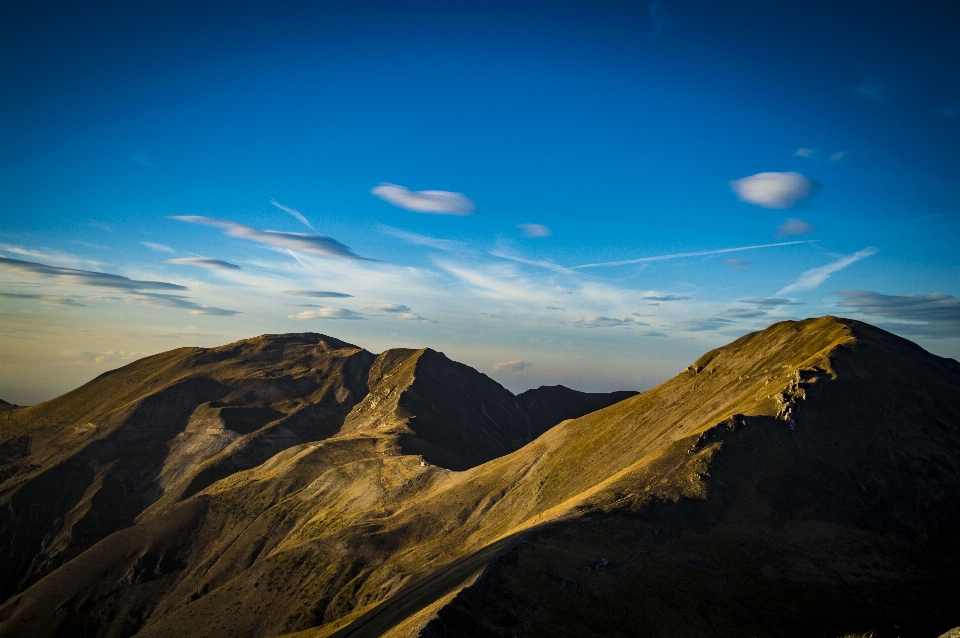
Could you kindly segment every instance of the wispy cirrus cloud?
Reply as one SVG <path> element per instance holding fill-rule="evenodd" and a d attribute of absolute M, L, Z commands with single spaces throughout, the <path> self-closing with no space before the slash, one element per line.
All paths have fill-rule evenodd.
<path fill-rule="evenodd" d="M 280 209 L 289 214 L 309 228 L 316 233 L 318 232 L 307 219 L 304 215 L 295 209 L 283 205 L 271 198 L 270 203 Z"/>
<path fill-rule="evenodd" d="M 294 315 L 289 315 L 289 319 L 303 320 L 312 319 L 328 319 L 351 320 L 360 320 L 364 319 L 362 314 L 344 308 L 334 307 L 324 307 L 313 310 L 303 311 Z"/>
<path fill-rule="evenodd" d="M 745 299 L 739 299 L 738 303 L 755 305 L 763 308 L 772 309 L 788 305 L 803 305 L 790 299 L 776 298 L 747 298 Z"/>
<path fill-rule="evenodd" d="M 28 293 L 14 293 L 0 292 L 0 298 L 35 300 L 47 304 L 52 304 L 83 307 L 87 305 L 83 303 L 77 298 L 69 295 L 52 295 Z"/>
<path fill-rule="evenodd" d="M 304 290 L 284 290 L 283 293 L 289 295 L 317 298 L 351 298 L 353 295 L 338 292 L 330 291 Z"/>
<path fill-rule="evenodd" d="M 169 263 L 177 265 L 186 265 L 199 267 L 212 270 L 241 270 L 240 266 L 218 259 L 202 257 L 188 257 L 165 260 Z"/>
<path fill-rule="evenodd" d="M 155 251 L 159 252 L 163 252 L 172 253 L 176 251 L 172 248 L 163 244 L 155 243 L 153 242 L 141 241 L 140 244 Z"/>
<path fill-rule="evenodd" d="M 534 365 L 530 362 L 518 359 L 517 360 L 498 362 L 492 365 L 489 369 L 491 373 L 512 372 L 520 372 L 533 366 Z"/>
<path fill-rule="evenodd" d="M 283 250 L 293 250 L 314 255 L 331 258 L 368 261 L 377 261 L 356 255 L 350 248 L 331 238 L 320 235 L 316 235 L 266 230 L 262 230 L 239 223 L 200 216 L 174 216 L 170 219 L 220 228 L 229 236 L 245 239 L 264 245 Z"/>
<path fill-rule="evenodd" d="M 435 238 L 383 225 L 380 228 L 383 233 L 397 238 L 409 244 L 423 246 L 446 252 L 459 252 L 464 250 L 468 245 L 464 242 L 453 240 Z"/>
<path fill-rule="evenodd" d="M 778 227 L 774 237 L 783 238 L 794 236 L 811 234 L 818 229 L 814 226 L 798 218 L 788 218 L 782 223 Z"/>
<path fill-rule="evenodd" d="M 553 236 L 551 231 L 546 225 L 531 223 L 524 223 L 517 226 L 525 237 L 532 238 L 540 238 Z"/>
<path fill-rule="evenodd" d="M 59 284 L 86 286 L 110 289 L 119 291 L 162 290 L 188 290 L 185 286 L 166 282 L 137 280 L 114 274 L 53 266 L 36 262 L 0 257 L 0 271 L 27 277 L 49 279 Z"/>
<path fill-rule="evenodd" d="M 776 243 L 730 248 L 669 254 L 663 255 L 616 261 L 585 264 L 571 267 L 571 269 L 579 269 L 625 265 L 692 257 L 704 256 L 759 249 L 795 245 L 800 244 L 811 243 L 813 240 L 801 240 L 803 241 L 780 242 Z"/>
<path fill-rule="evenodd" d="M 389 183 L 383 183 L 371 190 L 371 193 L 389 203 L 411 211 L 421 213 L 463 216 L 473 214 L 475 209 L 474 202 L 461 193 L 446 191 L 434 190 L 412 191 L 402 186 Z"/>
<path fill-rule="evenodd" d="M 745 319 L 761 317 L 767 315 L 767 311 L 756 308 L 735 308 L 723 311 L 719 313 L 719 317 L 734 319 Z"/>
<path fill-rule="evenodd" d="M 829 278 L 832 274 L 839 271 L 860 260 L 878 253 L 878 249 L 874 247 L 867 247 L 851 255 L 843 257 L 832 263 L 806 271 L 794 282 L 778 291 L 776 295 L 784 295 L 796 291 L 810 290 L 816 288 Z"/>
<path fill-rule="evenodd" d="M 789 208 L 793 206 L 800 200 L 808 196 L 814 184 L 799 172 L 763 172 L 729 182 L 731 187 L 741 201 L 773 209 Z"/>

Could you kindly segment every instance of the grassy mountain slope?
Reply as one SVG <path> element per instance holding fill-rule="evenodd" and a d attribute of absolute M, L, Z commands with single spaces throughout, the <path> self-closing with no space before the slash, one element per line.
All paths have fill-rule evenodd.
<path fill-rule="evenodd" d="M 680 375 L 652 390 L 556 426 L 517 450 L 459 472 L 437 464 L 479 460 L 523 438 L 522 405 L 431 351 L 386 351 L 369 370 L 369 390 L 333 436 L 288 446 L 258 465 L 231 474 L 191 494 L 169 492 L 140 514 L 135 524 L 105 538 L 0 606 L 0 637 L 31 629 L 34 635 L 168 636 L 199 635 L 395 636 L 624 635 L 674 636 L 727 635 L 833 636 L 876 628 L 878 635 L 935 635 L 960 622 L 950 603 L 960 591 L 949 574 L 960 565 L 960 552 L 952 534 L 960 520 L 960 366 L 868 325 L 828 318 L 777 324 L 705 355 Z M 460 429 L 478 432 L 465 446 Z M 483 397 L 465 410 L 466 396 Z"/>

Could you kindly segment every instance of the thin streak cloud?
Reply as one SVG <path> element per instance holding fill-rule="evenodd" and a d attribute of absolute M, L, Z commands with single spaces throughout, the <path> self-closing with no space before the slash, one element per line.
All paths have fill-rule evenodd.
<path fill-rule="evenodd" d="M 571 269 L 578 269 L 615 266 L 659 261 L 682 258 L 712 255 L 774 247 L 778 247 L 810 243 L 814 240 L 804 240 L 802 241 L 795 241 L 722 249 L 672 254 L 617 261 L 586 264 L 571 267 Z"/>
<path fill-rule="evenodd" d="M 299 296 L 318 298 L 349 298 L 354 296 L 349 294 L 331 291 L 298 290 L 284 290 L 284 294 Z"/>
<path fill-rule="evenodd" d="M 222 260 L 203 257 L 186 257 L 186 258 L 167 259 L 167 263 L 178 265 L 186 265 L 199 267 L 212 270 L 241 270 L 240 266 Z"/>
<path fill-rule="evenodd" d="M 860 260 L 878 253 L 878 249 L 874 247 L 867 247 L 849 256 L 845 256 L 830 264 L 806 271 L 793 283 L 776 292 L 776 296 L 784 295 L 796 291 L 810 290 L 816 288 L 829 278 L 832 274 L 839 271 Z"/>
<path fill-rule="evenodd" d="M 303 214 L 292 208 L 283 205 L 272 199 L 269 202 L 281 210 L 288 213 L 313 231 L 319 234 L 316 230 Z"/>
<path fill-rule="evenodd" d="M 397 238 L 409 244 L 423 246 L 446 252 L 456 252 L 464 250 L 467 245 L 463 242 L 452 240 L 435 238 L 383 225 L 380 229 L 383 233 Z"/>
<path fill-rule="evenodd" d="M 310 254 L 331 258 L 370 261 L 378 261 L 358 256 L 352 252 L 350 248 L 331 238 L 320 235 L 313 235 L 301 233 L 292 233 L 268 230 L 262 230 L 235 222 L 220 220 L 203 216 L 173 216 L 171 219 L 221 228 L 227 235 L 252 241 L 279 249 L 294 250 Z"/>

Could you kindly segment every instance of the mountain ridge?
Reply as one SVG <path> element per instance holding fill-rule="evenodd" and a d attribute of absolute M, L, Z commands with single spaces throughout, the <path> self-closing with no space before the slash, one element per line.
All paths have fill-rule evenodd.
<path fill-rule="evenodd" d="M 776 324 L 708 353 L 659 387 L 556 425 L 520 448 L 456 472 L 403 450 L 400 438 L 417 432 L 417 418 L 378 425 L 433 396 L 402 396 L 413 384 L 387 384 L 378 404 L 330 437 L 289 446 L 258 465 L 234 472 L 187 497 L 155 501 L 132 525 L 114 532 L 0 605 L 0 636 L 13 634 L 27 622 L 39 636 L 71 630 L 97 635 L 250 635 L 345 636 L 628 635 L 640 627 L 645 635 L 742 635 L 833 636 L 875 630 L 878 636 L 935 635 L 960 623 L 951 605 L 958 587 L 948 575 L 960 565 L 960 553 L 949 532 L 960 522 L 960 365 L 861 322 L 828 317 Z M 427 350 L 391 352 L 398 375 L 409 373 Z M 440 365 L 442 387 L 474 391 Z M 440 405 L 431 414 L 453 414 Z"/>

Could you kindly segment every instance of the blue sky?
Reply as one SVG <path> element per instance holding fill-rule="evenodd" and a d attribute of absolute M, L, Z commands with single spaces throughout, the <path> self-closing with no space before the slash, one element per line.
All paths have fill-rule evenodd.
<path fill-rule="evenodd" d="M 584 390 L 645 389 L 675 374 L 706 350 L 781 319 L 836 314 L 876 323 L 944 356 L 960 357 L 960 13 L 951 3 L 673 2 L 649 3 L 70 3 L 3 3 L 0 31 L 0 398 L 22 404 L 47 399 L 140 356 L 186 345 L 212 346 L 263 333 L 321 331 L 371 349 L 430 346 L 484 371 L 514 391 L 556 382 Z"/>

